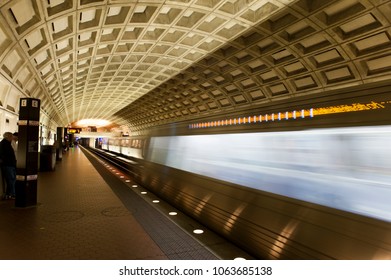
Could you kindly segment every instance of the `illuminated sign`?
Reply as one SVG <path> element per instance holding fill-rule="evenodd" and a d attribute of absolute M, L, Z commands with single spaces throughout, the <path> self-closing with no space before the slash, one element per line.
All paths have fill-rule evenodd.
<path fill-rule="evenodd" d="M 267 122 L 271 121 L 271 122 L 284 120 L 295 119 L 312 118 L 316 116 L 340 113 L 354 112 L 363 111 L 383 109 L 390 105 L 391 101 L 384 101 L 378 102 L 372 101 L 368 103 L 356 103 L 333 106 L 296 110 L 283 112 L 263 114 L 245 117 L 232 118 L 223 120 L 215 121 L 210 121 L 191 124 L 189 126 L 190 129 L 199 128 L 203 128 L 244 124 L 258 123 Z"/>
<path fill-rule="evenodd" d="M 314 109 L 315 111 L 316 109 L 316 115 L 332 114 L 337 113 L 354 112 L 368 110 L 383 109 L 387 106 L 385 105 L 391 103 L 391 101 L 376 102 L 372 101 L 373 102 L 365 104 L 359 103 L 355 103 L 348 105 L 342 105 L 325 107 Z"/>
<path fill-rule="evenodd" d="M 81 132 L 81 128 L 68 128 L 67 133 L 70 134 L 77 134 Z"/>

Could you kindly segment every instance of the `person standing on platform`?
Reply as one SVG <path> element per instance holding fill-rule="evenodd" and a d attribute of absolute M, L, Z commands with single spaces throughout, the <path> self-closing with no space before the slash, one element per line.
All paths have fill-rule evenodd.
<path fill-rule="evenodd" d="M 18 132 L 14 132 L 16 133 L 13 133 L 13 138 L 11 143 L 13 150 L 14 148 L 15 155 L 17 154 L 18 140 Z"/>
<path fill-rule="evenodd" d="M 7 187 L 6 190 L 6 199 L 10 198 L 15 200 L 15 194 L 16 172 L 16 159 L 15 152 L 11 144 L 13 139 L 13 134 L 10 132 L 5 132 L 3 135 L 3 139 L 0 143 L 0 158 L 2 169 L 5 179 Z"/>

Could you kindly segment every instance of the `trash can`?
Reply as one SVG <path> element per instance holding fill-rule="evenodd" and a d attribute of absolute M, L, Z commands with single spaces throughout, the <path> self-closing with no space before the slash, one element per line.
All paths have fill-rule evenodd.
<path fill-rule="evenodd" d="M 43 145 L 42 147 L 41 145 L 40 160 L 40 171 L 53 171 L 55 170 L 56 158 L 56 149 L 54 146 L 50 145 Z"/>

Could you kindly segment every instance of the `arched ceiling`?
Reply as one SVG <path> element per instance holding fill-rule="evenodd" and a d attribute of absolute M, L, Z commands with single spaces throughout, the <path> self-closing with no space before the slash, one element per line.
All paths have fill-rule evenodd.
<path fill-rule="evenodd" d="M 287 0 L 144 0 L 10 0 L 0 2 L 0 74 L 27 96 L 40 98 L 43 110 L 60 126 L 82 119 L 91 118 L 106 119 L 140 132 L 153 126 L 246 107 L 305 94 L 313 94 L 338 88 L 391 79 L 391 1 L 373 0 L 342 0 L 338 1 L 310 0 L 291 1 Z"/>

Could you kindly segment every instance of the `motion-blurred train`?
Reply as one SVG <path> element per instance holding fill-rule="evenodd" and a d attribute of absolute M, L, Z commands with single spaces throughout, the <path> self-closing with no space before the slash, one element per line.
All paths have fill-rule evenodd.
<path fill-rule="evenodd" d="M 256 109 L 216 116 L 210 120 L 204 118 L 153 129 L 145 136 L 110 139 L 104 139 L 101 148 L 127 157 L 138 163 L 132 170 L 140 184 L 247 251 L 257 258 L 270 259 L 391 259 L 391 85 L 384 84 L 374 88 L 362 86 L 352 89 L 320 94 L 317 98 L 304 96 L 290 101 L 273 102 L 273 106 L 261 105 Z"/>

